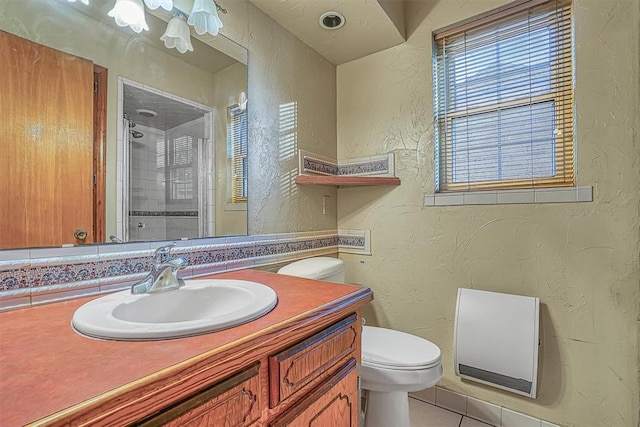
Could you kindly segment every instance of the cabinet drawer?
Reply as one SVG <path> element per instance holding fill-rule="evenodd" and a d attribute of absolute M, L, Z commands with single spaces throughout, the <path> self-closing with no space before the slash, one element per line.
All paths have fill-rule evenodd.
<path fill-rule="evenodd" d="M 353 357 L 337 372 L 326 381 L 317 387 L 299 402 L 270 424 L 270 427 L 282 427 L 286 426 L 293 427 L 356 427 L 358 423 L 358 402 L 357 379 L 356 361 Z"/>
<path fill-rule="evenodd" d="M 159 426 L 182 427 L 227 426 L 241 427 L 250 425 L 260 418 L 261 414 L 260 400 L 259 363 L 252 367 L 190 397 L 135 425 L 144 427 Z"/>
<path fill-rule="evenodd" d="M 269 358 L 270 406 L 274 407 L 295 393 L 316 378 L 320 378 L 328 375 L 331 368 L 347 357 L 356 357 L 352 354 L 359 346 L 358 339 L 357 316 L 354 314 L 301 342 Z"/>

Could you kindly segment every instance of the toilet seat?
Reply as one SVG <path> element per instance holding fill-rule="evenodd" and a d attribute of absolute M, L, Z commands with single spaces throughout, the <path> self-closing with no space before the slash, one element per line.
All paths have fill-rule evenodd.
<path fill-rule="evenodd" d="M 362 364 L 367 366 L 381 368 L 389 370 L 414 371 L 423 370 L 435 367 L 441 364 L 441 351 L 436 345 L 425 339 L 399 331 L 377 327 L 363 326 L 362 335 Z"/>

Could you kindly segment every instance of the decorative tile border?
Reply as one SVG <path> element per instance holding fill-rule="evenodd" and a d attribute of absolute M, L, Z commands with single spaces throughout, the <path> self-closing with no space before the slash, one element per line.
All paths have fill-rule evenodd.
<path fill-rule="evenodd" d="M 129 214 L 131 216 L 159 217 L 198 217 L 198 211 L 130 211 Z"/>
<path fill-rule="evenodd" d="M 304 156 L 302 159 L 302 165 L 301 170 L 304 172 L 309 172 L 317 174 L 328 175 L 337 175 L 339 171 L 338 165 L 334 162 L 331 162 L 308 156 Z"/>
<path fill-rule="evenodd" d="M 12 259 L 10 251 L 3 251 L 0 260 L 0 311 L 64 299 L 123 289 L 144 277 L 151 269 L 154 249 L 169 242 L 126 244 L 111 244 L 82 247 L 29 250 L 29 258 L 17 258 L 24 255 L 25 251 L 16 251 L 16 257 Z M 314 256 L 337 254 L 339 238 L 336 229 L 327 231 L 201 239 L 194 241 L 178 241 L 172 252 L 187 259 L 189 266 L 180 272 L 180 278 L 190 278 L 217 272 L 274 264 Z"/>
<path fill-rule="evenodd" d="M 372 156 L 348 159 L 344 161 L 338 161 L 302 150 L 299 150 L 299 166 L 300 174 L 311 173 L 309 174 L 333 175 L 372 176 L 395 176 L 394 154 L 390 153 Z"/>
<path fill-rule="evenodd" d="M 370 230 L 338 230 L 338 244 L 339 252 L 364 255 L 371 255 L 371 246 L 370 237 L 371 233 Z"/>
<path fill-rule="evenodd" d="M 372 161 L 360 163 L 356 163 L 343 165 L 338 166 L 338 175 L 360 175 L 383 174 L 388 174 L 389 168 L 389 162 L 387 158 L 382 160 Z"/>
<path fill-rule="evenodd" d="M 395 176 L 395 168 L 394 153 L 390 152 L 390 153 L 358 158 L 352 158 L 342 161 L 338 161 L 339 169 L 338 175 L 369 176 L 386 176 L 390 177 Z"/>

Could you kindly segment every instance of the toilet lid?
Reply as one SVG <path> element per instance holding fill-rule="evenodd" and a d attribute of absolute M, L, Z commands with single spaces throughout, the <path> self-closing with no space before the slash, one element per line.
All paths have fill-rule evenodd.
<path fill-rule="evenodd" d="M 376 327 L 363 326 L 362 337 L 362 359 L 364 364 L 390 369 L 407 370 L 417 370 L 430 368 L 441 363 L 441 351 L 436 345 L 420 337 L 399 331 Z"/>
<path fill-rule="evenodd" d="M 313 257 L 291 263 L 279 269 L 277 273 L 293 276 L 321 280 L 332 275 L 343 271 L 344 267 L 343 261 L 339 259 L 330 257 Z"/>

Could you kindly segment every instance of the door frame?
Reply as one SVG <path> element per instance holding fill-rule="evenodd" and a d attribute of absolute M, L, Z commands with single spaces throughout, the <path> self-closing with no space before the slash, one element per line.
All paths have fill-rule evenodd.
<path fill-rule="evenodd" d="M 210 169 L 206 175 L 204 191 L 207 196 L 207 201 L 198 207 L 198 219 L 199 223 L 203 217 L 206 222 L 204 226 L 199 225 L 199 234 L 203 229 L 207 232 L 202 237 L 215 237 L 215 156 L 214 107 L 205 105 L 189 99 L 135 81 L 121 76 L 117 76 L 118 101 L 117 106 L 117 161 L 116 180 L 117 184 L 116 193 L 116 213 L 117 237 L 125 242 L 130 242 L 129 217 L 129 164 L 130 147 L 125 142 L 125 130 L 123 125 L 124 117 L 124 97 L 125 85 L 136 88 L 207 111 L 204 115 L 204 133 L 205 147 L 203 151 L 207 156 L 205 163 Z M 198 177 L 200 187 L 200 177 Z"/>
<path fill-rule="evenodd" d="M 107 125 L 106 121 L 108 72 L 107 68 L 94 64 L 94 113 L 93 158 L 94 184 L 93 197 L 94 203 L 93 214 L 94 240 L 97 244 L 106 242 L 105 229 L 106 203 L 106 143 Z"/>

